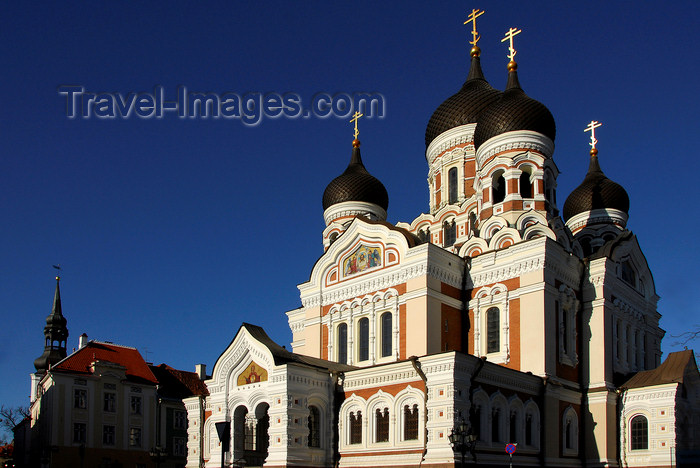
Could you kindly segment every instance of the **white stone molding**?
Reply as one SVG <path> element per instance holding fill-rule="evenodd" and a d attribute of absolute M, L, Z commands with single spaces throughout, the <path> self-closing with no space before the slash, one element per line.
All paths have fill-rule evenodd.
<path fill-rule="evenodd" d="M 576 316 L 579 309 L 579 302 L 574 291 L 571 287 L 562 284 L 559 289 L 558 301 L 559 305 L 558 316 L 557 318 L 558 322 L 559 345 L 558 354 L 559 362 L 569 366 L 576 366 L 578 363 L 578 355 L 576 350 L 577 336 L 578 333 Z M 565 320 L 569 326 L 565 328 Z"/>
<path fill-rule="evenodd" d="M 477 168 L 483 167 L 485 161 L 495 155 L 514 150 L 530 150 L 541 154 L 547 158 L 551 158 L 554 150 L 554 144 L 552 140 L 545 136 L 537 132 L 524 130 L 517 130 L 504 133 L 493 137 L 481 144 L 476 153 Z"/>
<path fill-rule="evenodd" d="M 568 406 L 564 411 L 562 418 L 562 423 L 561 428 L 562 432 L 560 436 L 561 444 L 561 449 L 564 456 L 576 456 L 578 453 L 578 433 L 579 427 L 578 416 L 572 406 Z M 569 446 L 567 446 L 567 424 L 570 428 L 569 440 L 568 441 Z"/>
<path fill-rule="evenodd" d="M 434 160 L 442 153 L 456 146 L 468 143 L 473 143 L 465 147 L 466 151 L 474 152 L 473 140 L 473 136 L 476 125 L 474 122 L 466 125 L 459 126 L 446 131 L 441 134 L 431 142 L 426 150 L 426 160 L 431 167 Z"/>
<path fill-rule="evenodd" d="M 489 242 L 489 246 L 490 250 L 500 250 L 511 246 L 521 241 L 522 239 L 520 233 L 516 229 L 509 227 L 504 227 L 493 234 L 492 238 Z"/>
<path fill-rule="evenodd" d="M 474 346 L 475 352 L 482 356 L 487 356 L 488 360 L 492 362 L 506 364 L 510 361 L 509 322 L 509 292 L 506 286 L 500 283 L 490 287 L 485 287 L 478 291 L 476 295 L 476 303 L 474 307 Z M 487 310 L 493 307 L 499 309 L 499 351 L 487 353 Z"/>
<path fill-rule="evenodd" d="M 356 216 L 363 216 L 371 220 L 385 221 L 387 214 L 385 210 L 379 206 L 373 203 L 354 201 L 348 201 L 335 204 L 327 208 L 324 212 L 324 219 L 327 226 L 328 226 L 335 220 L 341 218 L 350 218 Z"/>
<path fill-rule="evenodd" d="M 618 226 L 624 230 L 629 216 L 621 210 L 613 209 L 595 209 L 593 210 L 579 213 L 571 217 L 566 223 L 566 225 L 574 235 L 577 235 L 584 227 L 599 224 L 613 224 Z"/>

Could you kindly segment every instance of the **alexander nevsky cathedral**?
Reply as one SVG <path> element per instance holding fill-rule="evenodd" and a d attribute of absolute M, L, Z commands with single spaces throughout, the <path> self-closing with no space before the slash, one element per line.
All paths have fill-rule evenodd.
<path fill-rule="evenodd" d="M 511 27 L 503 41 L 510 51 L 505 90 L 493 88 L 482 73 L 475 20 L 482 12 L 475 10 L 469 15 L 474 37 L 468 74 L 457 92 L 438 105 L 428 122 L 425 134 L 429 210 L 409 222 L 387 223 L 389 196 L 384 185 L 365 168 L 356 129 L 346 169 L 326 186 L 323 195 L 323 255 L 310 261 L 310 279 L 298 285 L 302 306 L 286 313 L 293 336 L 290 350 L 272 341 L 262 328 L 245 322 L 215 364 L 205 384 L 209 394 L 187 398 L 187 467 L 254 466 L 285 467 L 452 467 L 464 464 L 507 466 L 512 450 L 514 466 L 619 467 L 698 466 L 700 451 L 700 382 L 693 351 L 671 353 L 661 362 L 661 330 L 654 281 L 637 237 L 628 228 L 628 192 L 604 173 L 606 155 L 597 153 L 595 134 L 599 121 L 588 124 L 590 165 L 577 188 L 557 201 L 556 128 L 553 114 L 520 86 L 514 41 L 520 31 Z"/>

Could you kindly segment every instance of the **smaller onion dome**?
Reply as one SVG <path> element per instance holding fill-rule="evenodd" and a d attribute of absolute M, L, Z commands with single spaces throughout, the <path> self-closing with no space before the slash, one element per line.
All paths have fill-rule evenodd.
<path fill-rule="evenodd" d="M 322 201 L 324 211 L 333 205 L 344 202 L 355 201 L 371 203 L 377 205 L 386 211 L 388 207 L 388 194 L 383 184 L 376 178 L 367 171 L 362 162 L 360 150 L 360 140 L 353 140 L 353 147 L 351 159 L 349 164 L 345 171 L 339 176 L 332 180 L 325 189 Z"/>
<path fill-rule="evenodd" d="M 597 149 L 593 148 L 590 153 L 591 157 L 588 172 L 583 181 L 577 188 L 573 190 L 566 200 L 563 207 L 563 215 L 565 222 L 578 214 L 598 209 L 616 209 L 628 214 L 629 206 L 629 198 L 627 193 L 623 187 L 607 178 L 599 166 Z"/>
<path fill-rule="evenodd" d="M 426 148 L 438 136 L 447 130 L 471 123 L 475 123 L 480 113 L 487 107 L 499 99 L 502 93 L 494 88 L 485 80 L 480 63 L 480 49 L 475 46 L 471 52 L 471 65 L 466 81 L 458 92 L 445 100 L 433 113 L 426 128 L 425 138 Z"/>
<path fill-rule="evenodd" d="M 541 103 L 527 96 L 520 86 L 517 71 L 517 64 L 511 61 L 508 65 L 509 74 L 506 89 L 499 100 L 490 106 L 479 116 L 474 136 L 475 149 L 492 137 L 511 131 L 526 130 L 538 132 L 548 137 L 554 142 L 556 133 L 556 127 L 554 119 L 550 111 Z"/>

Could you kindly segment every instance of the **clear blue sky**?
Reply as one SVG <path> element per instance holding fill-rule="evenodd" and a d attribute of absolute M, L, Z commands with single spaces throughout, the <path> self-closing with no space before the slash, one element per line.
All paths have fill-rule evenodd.
<path fill-rule="evenodd" d="M 62 297 L 73 349 L 80 334 L 136 347 L 151 361 L 189 370 L 202 361 L 210 369 L 244 320 L 262 325 L 276 341 L 286 345 L 292 339 L 284 312 L 299 306 L 297 284 L 304 282 L 322 250 L 322 193 L 328 182 L 343 171 L 351 154 L 351 124 L 338 118 L 268 119 L 252 128 L 236 120 L 182 120 L 172 115 L 159 119 L 68 119 L 58 85 L 82 85 L 89 91 L 150 91 L 159 84 L 172 96 L 178 84 L 200 92 L 295 92 L 308 99 L 318 92 L 378 91 L 386 97 L 386 118 L 361 121 L 363 158 L 369 170 L 385 184 L 390 196 L 389 221 L 410 221 L 429 206 L 423 131 L 434 109 L 461 86 L 468 68 L 469 30 L 461 24 L 472 7 L 487 10 L 479 20 L 483 67 L 488 81 L 502 90 L 506 80 L 506 46 L 499 41 L 511 25 L 524 31 L 515 41 L 523 90 L 549 107 L 557 122 L 555 160 L 560 169 L 558 207 L 586 174 L 589 146 L 584 127 L 592 119 L 604 122 L 598 133 L 601 166 L 609 177 L 627 188 L 631 201 L 629 228 L 637 234 L 655 278 L 665 330 L 664 353 L 675 349 L 668 335 L 681 333 L 700 321 L 699 306 L 690 293 L 698 286 L 700 258 L 693 240 L 699 229 L 693 143 L 698 132 L 700 62 L 694 44 L 700 13 L 698 2 L 488 2 L 484 4 L 403 2 L 390 5 L 362 2 L 203 2 L 66 4 L 0 4 L 0 237 L 2 268 L 0 287 L 0 404 L 27 404 L 32 361 L 43 352 L 43 322 L 50 310 L 54 287 L 52 263 L 63 265 Z"/>

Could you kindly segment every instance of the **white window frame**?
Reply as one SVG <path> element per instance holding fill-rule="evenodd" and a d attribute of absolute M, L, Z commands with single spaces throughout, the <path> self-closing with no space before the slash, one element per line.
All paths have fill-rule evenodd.
<path fill-rule="evenodd" d="M 504 284 L 497 284 L 489 288 L 483 288 L 477 293 L 476 302 L 474 309 L 475 318 L 474 347 L 478 355 L 487 357 L 489 361 L 500 364 L 507 364 L 510 360 L 509 327 L 509 309 L 508 290 Z M 500 350 L 497 352 L 487 353 L 487 331 L 488 333 L 487 320 L 487 310 L 492 307 L 497 307 L 499 310 L 499 330 Z"/>

